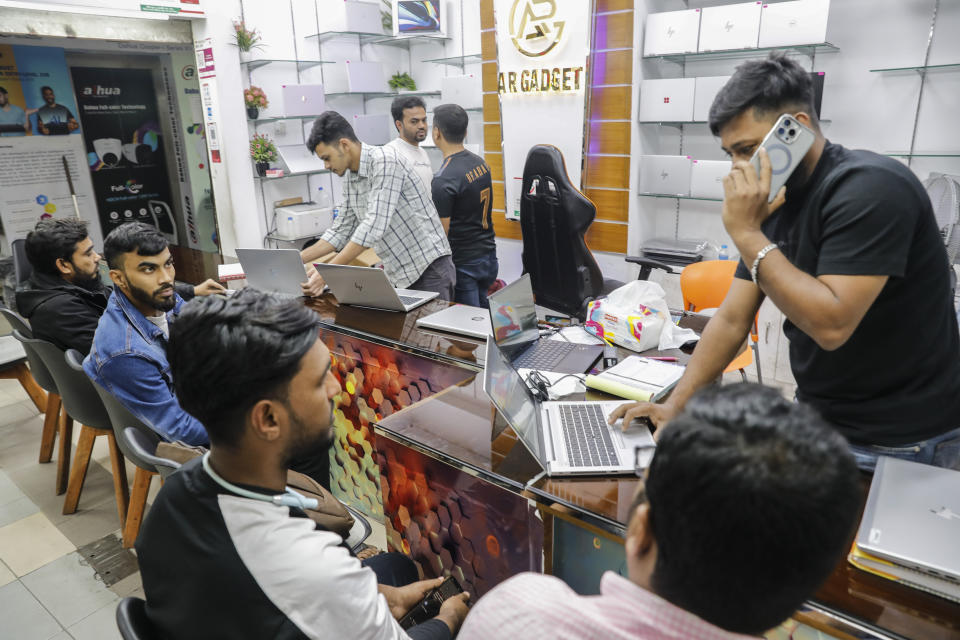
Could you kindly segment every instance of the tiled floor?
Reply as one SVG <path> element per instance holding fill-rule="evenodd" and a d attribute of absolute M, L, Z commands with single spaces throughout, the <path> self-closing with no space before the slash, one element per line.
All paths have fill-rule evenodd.
<path fill-rule="evenodd" d="M 139 574 L 135 573 L 108 587 L 77 549 L 110 535 L 120 537 L 120 529 L 105 438 L 98 438 L 76 514 L 62 515 L 63 496 L 55 496 L 56 450 L 52 462 L 41 465 L 37 462 L 43 418 L 16 380 L 0 379 L 0 640 L 105 640 L 120 637 L 115 622 L 115 610 L 120 599 L 129 595 L 144 597 Z M 383 525 L 373 522 L 374 533 L 367 542 L 383 549 L 387 548 Z M 159 489 L 159 482 L 153 480 L 149 502 Z M 128 478 L 132 483 L 134 467 L 128 462 Z M 79 432 L 79 425 L 74 426 L 74 442 Z"/>

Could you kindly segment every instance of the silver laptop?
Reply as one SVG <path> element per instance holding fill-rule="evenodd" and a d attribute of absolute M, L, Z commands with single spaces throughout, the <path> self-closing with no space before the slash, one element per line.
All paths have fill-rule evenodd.
<path fill-rule="evenodd" d="M 396 130 L 393 121 L 392 116 L 388 114 L 355 114 L 352 120 L 352 124 L 355 134 L 359 140 L 367 144 L 374 145 L 382 145 L 387 143 L 395 136 Z"/>
<path fill-rule="evenodd" d="M 383 65 L 378 62 L 352 61 L 347 60 L 345 64 L 348 92 L 376 93 L 389 91 Z"/>
<path fill-rule="evenodd" d="M 540 338 L 534 297 L 529 274 L 525 274 L 517 280 L 488 297 L 490 318 L 494 339 L 516 368 L 525 368 L 562 373 L 586 373 L 603 353 L 602 345 L 586 345 L 557 340 Z"/>
<path fill-rule="evenodd" d="M 732 76 L 703 76 L 695 78 L 695 93 L 694 98 L 693 121 L 706 122 L 709 120 L 709 111 L 718 93 L 727 83 Z"/>
<path fill-rule="evenodd" d="M 641 423 L 623 432 L 619 424 L 607 425 L 607 417 L 622 401 L 599 402 L 595 401 L 537 401 L 520 375 L 513 367 L 492 338 L 487 339 L 484 378 L 484 391 L 499 410 L 523 443 L 549 476 L 562 476 L 633 473 L 635 469 L 635 449 L 641 447 L 641 466 L 647 466 L 655 448 L 655 442 L 648 428 Z"/>
<path fill-rule="evenodd" d="M 285 116 L 316 116 L 326 111 L 324 88 L 322 84 L 294 84 L 290 85 L 282 85 L 282 93 Z"/>
<path fill-rule="evenodd" d="M 245 274 L 247 285 L 258 289 L 292 297 L 304 296 L 300 285 L 307 280 L 304 265 L 298 250 L 292 249 L 253 249 L 237 248 L 236 253 Z"/>
<path fill-rule="evenodd" d="M 827 28 L 830 0 L 795 0 L 795 1 L 764 4 L 762 8 L 758 46 L 762 48 L 821 43 L 827 41 Z"/>
<path fill-rule="evenodd" d="M 658 155 L 641 155 L 640 160 L 640 193 L 646 193 L 688 196 L 690 192 L 691 159 L 686 156 Z"/>
<path fill-rule="evenodd" d="M 383 270 L 378 268 L 314 263 L 315 267 L 337 299 L 339 303 L 385 310 L 407 312 L 437 297 L 439 293 L 395 288 L 389 282 Z"/>
<path fill-rule="evenodd" d="M 641 82 L 640 95 L 639 118 L 640 122 L 673 121 L 689 121 L 693 120 L 696 78 L 680 78 L 678 79 L 646 79 Z"/>
<path fill-rule="evenodd" d="M 416 327 L 438 330 L 444 332 L 464 335 L 480 339 L 484 339 L 492 333 L 489 313 L 487 309 L 460 304 L 456 304 L 439 311 L 416 319 Z"/>
<path fill-rule="evenodd" d="M 887 457 L 879 457 L 872 481 L 856 543 L 863 550 L 894 563 L 949 582 L 960 585 L 960 472 Z"/>
<path fill-rule="evenodd" d="M 446 76 L 441 79 L 441 102 L 445 104 L 459 104 L 463 109 L 482 108 L 482 89 L 480 76 L 475 74 L 468 74 L 460 76 Z"/>
<path fill-rule="evenodd" d="M 701 15 L 701 9 L 689 9 L 685 10 L 647 14 L 645 26 L 643 55 L 647 56 L 688 53 L 697 51 L 697 46 L 700 27 Z"/>
<path fill-rule="evenodd" d="M 730 161 L 693 160 L 691 169 L 690 192 L 691 197 L 724 199 L 724 191 L 722 182 L 723 178 L 729 174 L 732 166 Z"/>

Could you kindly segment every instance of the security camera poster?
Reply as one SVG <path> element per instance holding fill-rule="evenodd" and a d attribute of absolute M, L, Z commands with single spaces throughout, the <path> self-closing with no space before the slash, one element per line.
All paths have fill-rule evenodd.
<path fill-rule="evenodd" d="M 63 48 L 19 45 L 0 45 L 0 217 L 7 240 L 24 237 L 40 219 L 78 215 L 92 224 L 91 237 L 100 238 L 91 182 L 86 172 L 80 123 Z M 67 175 L 68 170 L 73 184 L 73 199 Z"/>
<path fill-rule="evenodd" d="M 141 221 L 155 226 L 176 244 L 176 225 L 159 119 L 159 111 L 152 71 L 148 69 L 111 69 L 99 67 L 72 67 L 71 71 L 86 145 L 86 154 L 102 228 L 105 235 L 124 222 Z"/>

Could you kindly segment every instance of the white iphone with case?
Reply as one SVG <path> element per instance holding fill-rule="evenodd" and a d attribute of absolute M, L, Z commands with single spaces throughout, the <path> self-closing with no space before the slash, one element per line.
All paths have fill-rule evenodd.
<path fill-rule="evenodd" d="M 771 177 L 770 192 L 768 201 L 772 202 L 780 189 L 786 182 L 800 163 L 815 141 L 815 135 L 812 130 L 803 125 L 792 115 L 782 114 L 762 142 L 760 146 L 766 149 L 771 165 Z M 760 176 L 759 146 L 750 161 Z"/>

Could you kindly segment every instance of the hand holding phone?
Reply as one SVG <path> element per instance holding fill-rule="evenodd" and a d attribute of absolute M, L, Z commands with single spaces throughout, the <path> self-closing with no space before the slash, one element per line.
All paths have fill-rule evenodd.
<path fill-rule="evenodd" d="M 800 164 L 815 141 L 815 134 L 790 114 L 782 114 L 760 144 L 766 151 L 771 165 L 771 181 L 768 202 L 773 202 L 777 194 Z M 750 161 L 760 177 L 761 167 L 758 147 Z"/>
<path fill-rule="evenodd" d="M 463 592 L 462 588 L 454 577 L 450 576 L 443 581 L 439 586 L 429 591 L 422 600 L 411 608 L 398 622 L 402 628 L 407 629 L 437 616 L 440 612 L 445 601 Z"/>

